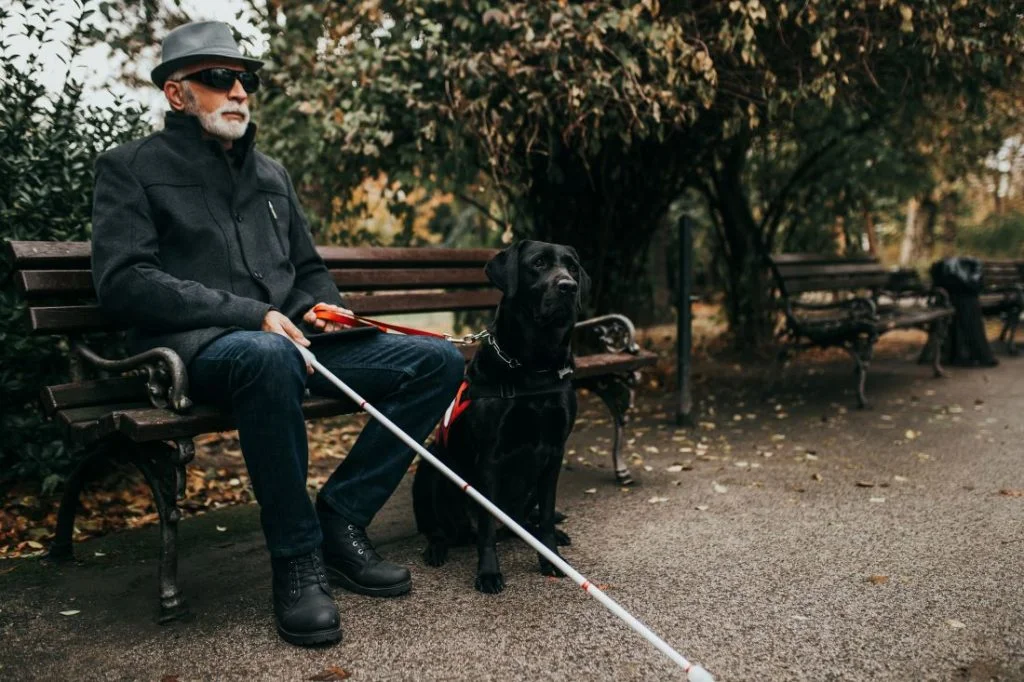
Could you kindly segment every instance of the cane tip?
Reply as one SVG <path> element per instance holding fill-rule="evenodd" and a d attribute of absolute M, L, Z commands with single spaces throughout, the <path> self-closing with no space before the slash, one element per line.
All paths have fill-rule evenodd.
<path fill-rule="evenodd" d="M 714 677 L 704 668 L 698 665 L 694 665 L 688 670 L 687 677 L 688 682 L 715 682 Z"/>

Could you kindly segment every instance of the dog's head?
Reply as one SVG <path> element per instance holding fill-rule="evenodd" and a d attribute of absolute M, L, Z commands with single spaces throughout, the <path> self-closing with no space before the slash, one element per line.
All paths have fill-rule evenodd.
<path fill-rule="evenodd" d="M 517 305 L 521 310 L 530 312 L 536 320 L 544 322 L 558 322 L 574 320 L 581 310 L 590 288 L 590 278 L 584 270 L 575 249 L 569 246 L 529 240 L 517 243 L 496 254 L 485 266 L 485 274 L 504 294 L 503 303 Z"/>

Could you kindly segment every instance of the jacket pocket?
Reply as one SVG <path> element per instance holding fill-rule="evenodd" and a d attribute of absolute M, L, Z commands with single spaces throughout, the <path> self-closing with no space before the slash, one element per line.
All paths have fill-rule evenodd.
<path fill-rule="evenodd" d="M 273 193 L 264 192 L 263 197 L 266 205 L 264 209 L 268 213 L 273 230 L 284 257 L 288 259 L 290 254 L 288 230 L 289 226 L 288 215 L 288 203 L 287 198 Z"/>

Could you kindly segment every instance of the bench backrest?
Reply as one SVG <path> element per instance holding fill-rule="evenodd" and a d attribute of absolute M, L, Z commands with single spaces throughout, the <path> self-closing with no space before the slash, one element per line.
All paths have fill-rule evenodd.
<path fill-rule="evenodd" d="M 1017 286 L 1024 283 L 1024 264 L 1012 261 L 982 261 L 984 288 L 995 289 L 1000 289 Z"/>
<path fill-rule="evenodd" d="M 886 288 L 891 272 L 875 258 L 867 255 L 846 257 L 801 253 L 777 254 L 771 258 L 771 268 L 780 296 L 797 296 L 805 292 L 833 291 L 876 290 Z"/>
<path fill-rule="evenodd" d="M 371 315 L 445 311 L 485 310 L 495 308 L 501 294 L 484 275 L 483 266 L 498 250 L 490 249 L 360 247 L 317 247 L 348 305 L 358 314 Z M 71 335 L 89 332 L 114 330 L 124 326 L 108 318 L 97 304 L 90 269 L 90 243 L 84 242 L 7 241 L 7 247 L 12 257 L 17 285 L 28 302 L 32 333 Z"/>

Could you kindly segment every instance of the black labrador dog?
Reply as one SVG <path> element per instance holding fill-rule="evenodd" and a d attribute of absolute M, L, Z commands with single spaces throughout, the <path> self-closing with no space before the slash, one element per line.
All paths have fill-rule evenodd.
<path fill-rule="evenodd" d="M 574 248 L 536 241 L 522 241 L 498 253 L 485 267 L 486 276 L 504 293 L 486 338 L 467 368 L 466 382 L 447 413 L 432 447 L 433 453 L 520 524 L 537 508 L 536 537 L 557 554 L 557 544 L 568 544 L 568 537 L 555 529 L 555 496 L 565 445 L 577 415 L 577 400 L 571 383 L 574 366 L 569 340 L 591 283 Z M 505 586 L 496 551 L 496 520 L 429 464 L 420 463 L 413 484 L 414 509 L 418 530 L 429 538 L 423 560 L 435 567 L 445 563 L 450 546 L 470 543 L 475 536 L 478 549 L 477 590 L 487 593 L 500 593 Z M 552 563 L 539 555 L 541 574 L 552 576 L 563 575 Z"/>

